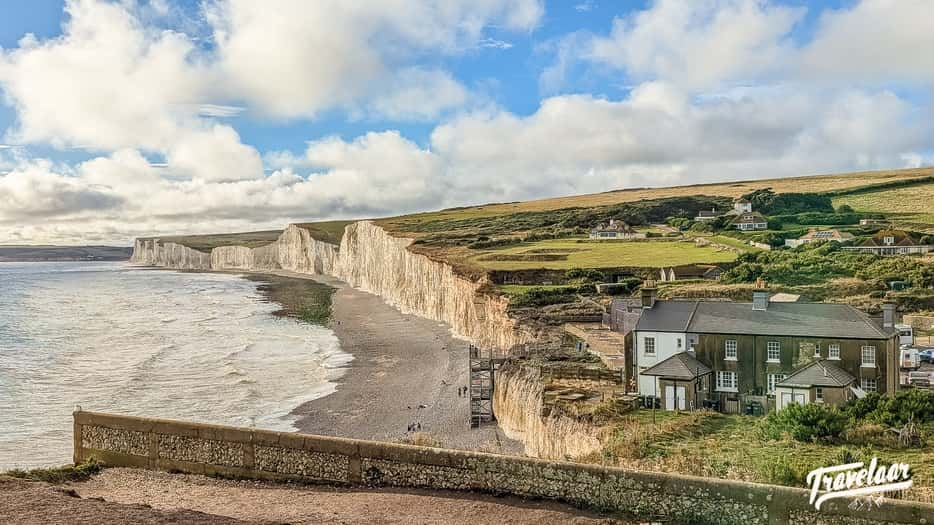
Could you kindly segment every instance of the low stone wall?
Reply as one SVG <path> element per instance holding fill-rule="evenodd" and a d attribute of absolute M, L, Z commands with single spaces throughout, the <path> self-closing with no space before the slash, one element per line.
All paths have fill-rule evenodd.
<path fill-rule="evenodd" d="M 808 492 L 801 489 L 603 467 L 470 452 L 173 421 L 83 412 L 74 413 L 74 461 L 78 463 L 93 458 L 113 466 L 140 467 L 203 474 L 278 480 L 300 480 L 331 483 L 476 491 L 559 500 L 584 507 L 641 518 L 664 517 L 687 523 L 742 524 L 746 525 L 795 523 L 822 524 L 925 524 L 934 518 L 934 506 L 889 500 L 867 512 L 848 508 L 849 500 L 833 500 L 818 512 L 808 505 Z"/>

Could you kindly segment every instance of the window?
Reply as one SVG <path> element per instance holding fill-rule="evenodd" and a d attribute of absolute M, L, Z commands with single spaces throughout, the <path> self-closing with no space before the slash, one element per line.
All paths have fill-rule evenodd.
<path fill-rule="evenodd" d="M 737 340 L 726 340 L 725 343 L 725 360 L 730 360 L 734 361 L 737 360 Z"/>
<path fill-rule="evenodd" d="M 786 374 L 768 374 L 768 392 L 774 392 L 777 384 L 782 382 L 786 378 Z"/>
<path fill-rule="evenodd" d="M 840 358 L 840 344 L 829 344 L 828 349 L 828 359 L 839 360 Z"/>
<path fill-rule="evenodd" d="M 780 362 L 780 343 L 776 341 L 771 341 L 767 343 L 767 362 L 773 362 L 775 363 Z"/>
<path fill-rule="evenodd" d="M 814 357 L 820 357 L 821 355 L 820 343 L 815 343 L 814 348 Z"/>
<path fill-rule="evenodd" d="M 819 387 L 817 387 L 815 393 L 815 401 L 819 403 L 823 403 L 824 399 L 823 390 L 823 388 Z"/>
<path fill-rule="evenodd" d="M 867 367 L 874 368 L 876 365 L 876 346 L 862 346 L 862 362 L 861 367 Z"/>
<path fill-rule="evenodd" d="M 863 391 L 870 392 L 875 392 L 877 388 L 876 379 L 864 378 L 861 381 L 861 387 Z"/>
<path fill-rule="evenodd" d="M 678 349 L 682 348 L 682 340 L 681 338 L 677 338 L 676 343 Z"/>
<path fill-rule="evenodd" d="M 887 245 L 893 245 L 894 243 L 894 237 L 892 236 L 885 236 L 884 239 L 884 244 Z"/>
<path fill-rule="evenodd" d="M 717 374 L 717 390 L 735 392 L 737 391 L 737 380 L 735 372 L 727 371 L 719 371 Z"/>
<path fill-rule="evenodd" d="M 644 353 L 647 355 L 655 355 L 655 337 L 644 337 Z"/>

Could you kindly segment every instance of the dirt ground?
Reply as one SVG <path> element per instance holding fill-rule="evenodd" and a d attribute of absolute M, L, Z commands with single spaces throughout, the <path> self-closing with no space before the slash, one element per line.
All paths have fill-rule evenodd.
<path fill-rule="evenodd" d="M 463 493 L 410 490 L 340 488 L 312 485 L 278 484 L 256 481 L 237 481 L 132 469 L 113 468 L 104 471 L 90 480 L 59 487 L 8 479 L 0 479 L 0 523 L 35 524 L 133 523 L 148 524 L 178 523 L 193 524 L 287 523 L 292 524 L 459 524 L 484 525 L 563 523 L 581 525 L 628 523 L 591 514 L 557 503 Z"/>

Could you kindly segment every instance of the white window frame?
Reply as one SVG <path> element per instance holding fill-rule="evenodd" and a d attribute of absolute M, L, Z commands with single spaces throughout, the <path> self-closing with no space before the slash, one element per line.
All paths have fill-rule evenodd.
<path fill-rule="evenodd" d="M 774 393 L 776 388 L 777 383 L 781 382 L 788 377 L 783 373 L 776 373 L 774 374 L 768 374 L 767 379 L 768 393 Z"/>
<path fill-rule="evenodd" d="M 779 341 L 767 341 L 767 356 L 766 363 L 779 363 L 781 354 L 781 345 Z M 777 353 L 777 357 L 772 357 L 773 351 Z"/>
<path fill-rule="evenodd" d="M 821 387 L 816 387 L 815 392 L 815 402 L 818 403 L 823 403 L 824 401 L 824 395 L 823 388 Z"/>
<path fill-rule="evenodd" d="M 729 361 L 737 361 L 738 355 L 738 344 L 737 340 L 725 340 L 725 355 L 724 360 Z"/>
<path fill-rule="evenodd" d="M 828 359 L 833 360 L 840 360 L 840 344 L 836 343 L 832 343 L 828 345 Z"/>
<path fill-rule="evenodd" d="M 682 338 L 678 337 L 676 340 L 677 348 L 680 349 L 682 348 Z"/>
<path fill-rule="evenodd" d="M 870 368 L 876 368 L 876 347 L 868 345 L 861 347 L 861 367 Z M 867 360 L 867 355 L 872 357 Z"/>
<path fill-rule="evenodd" d="M 815 343 L 814 346 L 814 357 L 821 357 L 821 348 L 820 343 Z"/>
<path fill-rule="evenodd" d="M 643 337 L 643 352 L 645 355 L 649 355 L 653 356 L 656 355 L 656 337 Z M 648 350 L 651 346 L 651 351 Z M 651 341 L 651 345 L 649 344 Z"/>
<path fill-rule="evenodd" d="M 723 392 L 738 392 L 738 377 L 736 372 L 732 371 L 717 371 L 716 390 Z M 729 377 L 731 381 L 726 381 L 724 380 Z M 726 386 L 728 382 L 732 386 Z"/>
<path fill-rule="evenodd" d="M 874 378 L 863 378 L 861 381 L 861 389 L 867 392 L 877 392 L 877 380 Z"/>

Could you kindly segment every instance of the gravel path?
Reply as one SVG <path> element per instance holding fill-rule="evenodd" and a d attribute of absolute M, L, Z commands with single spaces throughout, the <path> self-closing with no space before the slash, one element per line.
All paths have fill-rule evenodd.
<path fill-rule="evenodd" d="M 274 484 L 266 482 L 221 480 L 199 476 L 171 474 L 151 471 L 115 468 L 106 470 L 89 481 L 70 486 L 83 498 L 102 498 L 108 502 L 149 505 L 160 511 L 187 509 L 250 522 L 275 522 L 295 524 L 345 524 L 366 523 L 389 524 L 515 524 L 568 523 L 581 525 L 625 523 L 594 515 L 552 502 L 527 501 L 516 498 L 497 498 L 477 494 L 410 490 L 377 490 Z"/>

